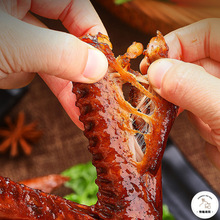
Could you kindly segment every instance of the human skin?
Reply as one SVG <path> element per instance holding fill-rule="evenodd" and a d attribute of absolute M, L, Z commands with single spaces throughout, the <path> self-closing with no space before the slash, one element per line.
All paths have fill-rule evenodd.
<path fill-rule="evenodd" d="M 81 128 L 83 128 L 82 124 L 78 119 L 79 112 L 75 105 L 75 97 L 72 92 L 72 86 L 71 81 L 90 83 L 94 83 L 103 77 L 107 70 L 108 65 L 106 57 L 101 52 L 87 44 L 79 40 L 78 37 L 88 33 L 93 34 L 100 32 L 106 34 L 106 31 L 100 19 L 94 9 L 89 0 L 45 0 L 2 0 L 0 3 L 0 88 L 5 89 L 18 88 L 27 85 L 34 78 L 36 71 L 41 76 L 60 102 L 73 121 Z M 44 17 L 52 19 L 59 19 L 70 33 L 65 33 L 48 29 L 38 20 L 29 13 L 29 11 Z"/>
<path fill-rule="evenodd" d="M 205 147 L 207 154 L 216 167 L 220 169 L 220 52 L 220 19 L 206 19 L 174 31 L 165 36 L 165 39 L 169 47 L 169 58 L 154 62 L 149 68 L 148 73 L 149 81 L 157 93 L 167 100 L 179 106 L 187 111 L 190 120 L 200 134 L 206 141 L 206 145 Z M 146 72 L 145 65 L 146 60 L 142 60 L 140 67 L 142 72 Z"/>

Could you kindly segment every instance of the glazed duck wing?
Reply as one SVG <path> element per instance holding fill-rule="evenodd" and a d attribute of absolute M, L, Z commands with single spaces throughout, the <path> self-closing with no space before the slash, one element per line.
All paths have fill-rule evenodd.
<path fill-rule="evenodd" d="M 60 219 L 88 220 L 93 219 L 99 219 L 91 213 L 91 207 L 86 206 L 77 204 L 57 196 L 45 193 L 39 190 L 32 189 L 22 184 L 16 183 L 7 178 L 0 177 L 0 219 L 26 219 L 30 220 L 35 219 L 45 220 Z"/>
<path fill-rule="evenodd" d="M 133 43 L 124 55 L 114 58 L 111 48 L 111 44 L 103 35 L 99 34 L 98 36 L 88 36 L 81 39 L 99 49 L 108 57 L 109 67 L 108 72 L 102 80 L 94 84 L 89 84 L 73 83 L 73 91 L 76 95 L 77 99 L 77 105 L 80 109 L 81 113 L 80 119 L 83 123 L 85 127 L 84 135 L 89 139 L 89 149 L 93 156 L 93 163 L 97 170 L 97 178 L 96 182 L 99 188 L 98 197 L 98 201 L 95 207 L 96 213 L 103 219 L 162 219 L 162 213 L 161 170 L 160 168 L 162 157 L 171 126 L 176 116 L 177 107 L 158 96 L 149 85 L 147 76 L 134 71 L 130 67 L 130 59 L 135 58 L 143 52 L 142 47 L 139 43 Z M 158 32 L 157 37 L 153 38 L 144 52 L 149 66 L 154 60 L 168 56 L 168 48 L 162 35 Z M 126 92 L 123 91 L 124 85 L 130 85 L 131 88 L 130 97 L 126 98 Z"/>
<path fill-rule="evenodd" d="M 0 218 L 5 219 L 127 219 L 162 220 L 162 208 L 161 163 L 162 158 L 169 132 L 176 116 L 177 107 L 158 96 L 149 85 L 147 76 L 135 71 L 130 68 L 130 60 L 138 56 L 143 53 L 143 46 L 139 43 L 134 43 L 130 46 L 125 54 L 116 58 L 114 56 L 109 39 L 100 33 L 96 36 L 86 35 L 80 39 L 90 44 L 102 51 L 107 57 L 109 64 L 108 71 L 103 79 L 94 84 L 73 83 L 73 91 L 76 95 L 77 100 L 76 104 L 79 108 L 81 113 L 80 119 L 83 123 L 85 128 L 84 133 L 89 141 L 89 150 L 93 156 L 93 163 L 97 169 L 98 201 L 95 205 L 88 207 L 74 203 L 53 195 L 46 194 L 40 191 L 31 189 L 13 182 L 5 178 L 0 178 Z M 153 37 L 144 53 L 148 66 L 156 59 L 167 57 L 168 53 L 168 48 L 162 35 L 158 32 L 157 37 Z M 129 86 L 130 92 L 126 91 Z"/>

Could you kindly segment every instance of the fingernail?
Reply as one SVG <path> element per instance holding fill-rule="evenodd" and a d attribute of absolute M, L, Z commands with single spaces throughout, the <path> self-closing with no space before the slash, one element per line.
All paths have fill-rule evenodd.
<path fill-rule="evenodd" d="M 86 66 L 84 70 L 83 75 L 84 77 L 89 79 L 92 80 L 96 80 L 100 79 L 106 74 L 108 67 L 108 63 L 107 59 L 104 54 L 96 49 L 88 49 L 88 57 Z"/>
<path fill-rule="evenodd" d="M 149 80 L 152 86 L 158 89 L 162 88 L 161 87 L 162 82 L 163 78 L 168 70 L 173 66 L 173 63 L 169 61 L 164 59 L 159 59 L 161 60 L 156 61 L 150 65 L 150 66 L 148 70 L 148 74 Z"/>

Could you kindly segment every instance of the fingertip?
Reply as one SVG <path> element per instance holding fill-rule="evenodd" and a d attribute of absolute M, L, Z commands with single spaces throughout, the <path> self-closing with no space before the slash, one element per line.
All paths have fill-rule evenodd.
<path fill-rule="evenodd" d="M 167 44 L 169 48 L 168 55 L 168 57 L 173 59 L 182 60 L 182 48 L 181 44 L 179 40 L 177 31 L 172 31 L 174 32 L 171 32 L 164 37 Z"/>
<path fill-rule="evenodd" d="M 83 78 L 85 78 L 85 80 L 83 79 L 81 80 L 88 82 L 95 82 L 101 79 L 106 74 L 108 67 L 108 62 L 106 56 L 100 51 L 94 48 L 89 48 L 88 51 L 88 57 L 86 65 L 84 70 L 82 74 Z"/>
<path fill-rule="evenodd" d="M 103 53 L 97 49 L 75 37 L 69 34 L 57 32 L 57 33 L 50 31 L 51 35 L 57 35 L 52 39 L 54 40 L 46 39 L 48 48 L 45 48 L 46 52 L 41 56 L 38 55 L 42 61 L 41 64 L 41 70 L 37 72 L 53 75 L 59 78 L 65 79 L 70 81 L 86 83 L 93 83 L 99 80 L 106 74 L 108 67 L 108 63 L 107 59 Z"/>
<path fill-rule="evenodd" d="M 148 76 L 150 84 L 157 90 L 159 91 L 161 88 L 163 79 L 165 75 L 173 65 L 173 61 L 172 63 L 169 59 L 160 59 L 151 64 L 148 70 Z"/>
<path fill-rule="evenodd" d="M 145 57 L 143 60 L 142 58 L 142 62 L 141 60 L 139 67 L 142 74 L 145 75 L 147 74 L 147 72 L 149 65 Z"/>

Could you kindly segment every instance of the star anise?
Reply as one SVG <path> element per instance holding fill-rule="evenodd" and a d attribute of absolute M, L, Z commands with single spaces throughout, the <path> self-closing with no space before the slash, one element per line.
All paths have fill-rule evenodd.
<path fill-rule="evenodd" d="M 3 139 L 2 143 L 0 145 L 0 153 L 4 153 L 7 149 L 11 148 L 10 153 L 11 157 L 13 157 L 17 156 L 19 151 L 18 149 L 19 145 L 23 151 L 26 155 L 30 155 L 32 150 L 30 143 L 33 143 L 39 139 L 42 134 L 42 132 L 36 129 L 38 123 L 34 122 L 27 124 L 25 124 L 25 116 L 24 112 L 20 112 L 18 115 L 17 120 L 15 124 L 13 123 L 11 118 L 8 115 L 5 119 L 5 123 L 9 127 L 4 129 L 0 129 L 0 135 Z"/>

